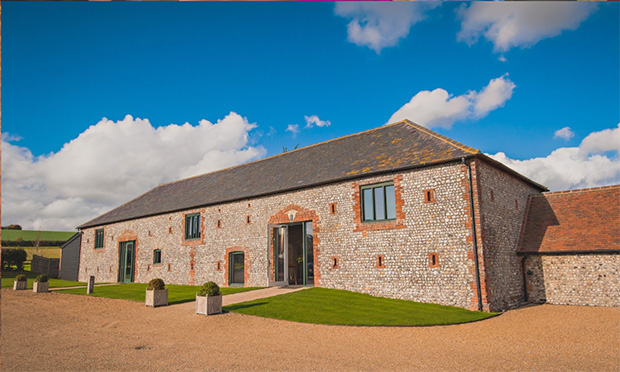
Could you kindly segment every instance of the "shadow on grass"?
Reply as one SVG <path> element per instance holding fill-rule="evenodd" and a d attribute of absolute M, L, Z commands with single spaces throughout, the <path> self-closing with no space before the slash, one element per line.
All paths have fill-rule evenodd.
<path fill-rule="evenodd" d="M 260 302 L 258 303 L 244 304 L 244 303 L 229 305 L 223 307 L 223 309 L 227 312 L 248 308 L 265 305 L 268 303 L 266 302 Z"/>
<path fill-rule="evenodd" d="M 195 298 L 190 298 L 186 299 L 182 299 L 169 301 L 168 304 L 171 305 L 179 304 L 184 303 L 191 302 L 195 301 Z M 142 301 L 135 300 L 133 301 L 140 302 Z"/>

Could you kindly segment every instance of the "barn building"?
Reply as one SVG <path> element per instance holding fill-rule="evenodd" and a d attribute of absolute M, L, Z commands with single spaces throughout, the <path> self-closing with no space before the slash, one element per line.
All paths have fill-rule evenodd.
<path fill-rule="evenodd" d="M 550 263 L 557 256 L 545 256 L 546 248 L 537 249 L 536 244 L 551 238 L 543 232 L 536 236 L 526 233 L 537 229 L 541 204 L 555 199 L 542 193 L 548 189 L 478 151 L 406 120 L 233 167 L 161 185 L 134 199 L 78 227 L 82 233 L 79 272 L 81 282 L 93 274 L 98 282 L 147 282 L 156 276 L 171 284 L 200 284 L 212 280 L 223 286 L 272 286 L 301 285 L 343 289 L 380 296 L 456 306 L 475 310 L 496 311 L 517 307 L 527 301 L 550 301 L 558 296 L 545 294 L 546 274 L 563 267 Z M 584 255 L 588 268 L 604 274 L 590 285 L 618 291 L 620 235 L 617 228 L 602 233 L 610 236 L 595 249 L 599 254 L 582 254 L 588 241 L 562 258 Z M 613 301 L 587 299 L 578 303 L 613 305 Z M 620 188 L 616 187 L 610 190 L 617 208 Z M 606 264 L 598 265 L 602 256 Z"/>

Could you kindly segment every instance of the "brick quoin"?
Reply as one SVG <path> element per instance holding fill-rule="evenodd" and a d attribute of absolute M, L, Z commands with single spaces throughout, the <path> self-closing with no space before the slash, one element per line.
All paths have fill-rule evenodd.
<path fill-rule="evenodd" d="M 489 311 L 488 291 L 487 280 L 485 273 L 485 250 L 483 244 L 483 227 L 480 216 L 480 188 L 478 172 L 476 166 L 476 161 L 469 160 L 471 171 L 473 194 L 474 216 L 476 227 L 476 236 L 478 251 L 478 260 L 482 309 L 484 311 Z M 465 241 L 472 244 L 472 249 L 468 253 L 468 257 L 472 262 L 469 269 L 472 279 L 470 283 L 470 287 L 473 291 L 470 310 L 478 311 L 478 299 L 475 266 L 475 258 L 473 248 L 472 226 L 469 189 L 468 170 L 466 165 L 462 165 L 461 169 L 464 174 L 463 182 L 464 190 L 463 199 L 466 203 L 465 211 L 466 215 L 466 220 L 465 227 L 470 231 Z"/>
<path fill-rule="evenodd" d="M 313 232 L 314 275 L 314 287 L 320 287 L 320 267 L 319 254 L 320 254 L 318 234 L 320 230 L 318 223 L 319 221 L 319 217 L 316 211 L 304 208 L 298 205 L 291 204 L 276 213 L 269 218 L 268 225 L 286 224 L 300 222 L 312 222 Z M 274 281 L 275 277 L 273 257 L 273 229 L 269 227 L 269 254 L 270 270 L 269 274 L 270 280 Z M 294 219 L 291 222 L 289 215 L 290 211 L 295 211 Z"/>

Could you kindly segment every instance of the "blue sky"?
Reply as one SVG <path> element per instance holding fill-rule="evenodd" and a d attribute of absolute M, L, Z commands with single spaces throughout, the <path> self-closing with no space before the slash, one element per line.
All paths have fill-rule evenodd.
<path fill-rule="evenodd" d="M 484 152 L 498 155 L 498 159 L 540 182 L 550 184 L 539 167 L 566 167 L 566 162 L 549 157 L 555 150 L 589 148 L 585 156 L 565 155 L 585 170 L 576 179 L 562 173 L 563 181 L 549 185 L 555 190 L 618 182 L 618 145 L 593 146 L 597 138 L 617 138 L 620 95 L 619 7 L 617 3 L 583 4 L 512 4 L 469 5 L 460 3 L 428 4 L 352 4 L 276 2 L 243 3 L 211 2 L 185 3 L 52 3 L 8 2 L 2 4 L 3 222 L 65 229 L 105 211 L 165 181 L 279 153 L 283 147 L 303 146 L 382 125 L 401 115 Z M 232 130 L 217 132 L 230 139 L 204 148 L 214 156 L 197 165 L 202 153 L 175 161 L 187 171 L 170 172 L 158 178 L 146 175 L 119 190 L 113 185 L 82 184 L 90 193 L 77 192 L 48 173 L 53 169 L 69 178 L 88 177 L 88 169 L 109 162 L 101 171 L 135 173 L 105 158 L 105 149 L 91 150 L 105 140 L 86 145 L 84 138 L 123 136 L 122 146 L 109 149 L 134 160 L 134 151 L 155 155 L 161 136 L 137 145 L 144 134 L 126 132 L 101 123 L 102 117 L 116 123 L 128 116 L 144 119 L 154 128 L 187 123 L 196 128 L 201 120 L 229 125 Z M 34 219 L 19 211 L 32 211 L 50 208 L 49 218 Z M 35 203 L 25 205 L 28 193 L 47 194 Z M 75 221 L 65 215 L 79 204 L 81 212 Z M 587 174 L 591 167 L 607 167 L 604 174 Z M 319 118 L 310 128 L 305 119 L 313 114 Z M 219 141 L 212 133 L 204 141 Z M 536 14 L 550 15 L 542 21 Z M 510 26 L 520 31 L 510 35 Z"/>

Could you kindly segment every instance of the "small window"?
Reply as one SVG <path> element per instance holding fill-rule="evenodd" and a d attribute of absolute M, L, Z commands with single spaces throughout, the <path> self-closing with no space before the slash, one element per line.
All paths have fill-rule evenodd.
<path fill-rule="evenodd" d="M 153 264 L 161 264 L 161 250 L 159 249 L 155 249 L 153 253 Z"/>
<path fill-rule="evenodd" d="M 221 261 L 217 261 L 216 269 L 217 271 L 221 271 Z"/>
<path fill-rule="evenodd" d="M 246 223 L 249 224 L 251 223 L 251 218 L 248 214 L 246 217 Z"/>
<path fill-rule="evenodd" d="M 440 267 L 439 262 L 438 253 L 429 253 L 429 267 L 433 268 L 437 268 Z"/>
<path fill-rule="evenodd" d="M 169 273 L 171 270 L 171 265 L 169 262 L 167 266 L 169 267 L 167 269 Z"/>
<path fill-rule="evenodd" d="M 339 268 L 339 262 L 338 257 L 332 257 L 332 268 L 335 269 Z"/>
<path fill-rule="evenodd" d="M 104 239 L 104 229 L 97 229 L 95 232 L 95 249 L 103 248 L 104 244 L 103 245 Z"/>
<path fill-rule="evenodd" d="M 190 214 L 185 216 L 185 240 L 193 240 L 200 239 L 200 216 L 199 212 L 194 214 Z"/>
<path fill-rule="evenodd" d="M 337 210 L 336 203 L 331 203 L 330 206 L 330 214 L 336 214 Z"/>
<path fill-rule="evenodd" d="M 519 206 L 518 201 L 519 200 L 515 199 L 515 207 L 517 211 L 519 210 Z"/>
<path fill-rule="evenodd" d="M 424 202 L 427 203 L 435 202 L 434 195 L 434 189 L 430 189 L 428 190 L 424 190 Z"/>
<path fill-rule="evenodd" d="M 385 259 L 384 255 L 378 255 L 377 258 L 376 268 L 385 268 Z"/>
<path fill-rule="evenodd" d="M 395 191 L 393 182 L 364 186 L 362 186 L 360 192 L 362 209 L 363 221 L 379 221 L 396 219 L 395 195 Z"/>
<path fill-rule="evenodd" d="M 494 202 L 494 194 L 493 190 L 490 190 L 490 196 L 491 202 Z"/>
<path fill-rule="evenodd" d="M 222 226 L 221 220 L 217 220 L 217 228 L 221 228 Z"/>

